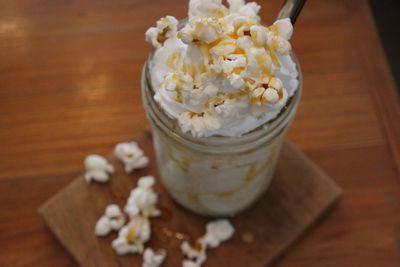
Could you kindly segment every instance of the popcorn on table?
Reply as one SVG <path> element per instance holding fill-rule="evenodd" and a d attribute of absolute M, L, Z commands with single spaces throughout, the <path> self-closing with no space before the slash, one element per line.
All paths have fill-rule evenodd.
<path fill-rule="evenodd" d="M 108 181 L 109 179 L 109 175 L 114 172 L 114 167 L 103 157 L 99 155 L 90 155 L 85 158 L 84 163 L 85 169 L 86 171 L 84 175 L 86 182 L 91 182 L 92 180 L 98 182 L 104 183 Z"/>
<path fill-rule="evenodd" d="M 207 259 L 206 252 L 207 248 L 215 248 L 219 246 L 222 242 L 226 241 L 232 237 L 234 233 L 234 229 L 232 225 L 228 220 L 224 219 L 219 219 L 207 223 L 206 228 L 206 233 L 196 241 L 195 247 L 193 247 L 185 240 L 181 245 L 181 249 L 184 255 L 188 258 L 183 261 L 183 267 L 198 267 L 202 265 Z"/>
<path fill-rule="evenodd" d="M 95 234 L 98 236 L 104 236 L 114 230 L 119 230 L 125 223 L 125 217 L 118 205 L 114 204 L 111 204 L 106 207 L 104 215 L 98 220 L 95 226 Z"/>
<path fill-rule="evenodd" d="M 159 216 L 162 212 L 155 207 L 158 199 L 157 193 L 153 189 L 155 182 L 154 176 L 143 176 L 138 181 L 138 186 L 132 190 L 125 207 L 124 210 L 129 216 L 130 221 L 124 227 L 125 217 L 118 205 L 114 204 L 108 205 L 105 210 L 104 214 L 97 222 L 95 228 L 95 234 L 98 236 L 105 236 L 113 230 L 119 230 L 117 238 L 112 241 L 112 246 L 118 255 L 123 255 L 131 253 L 144 253 L 142 267 L 157 267 L 162 264 L 166 256 L 166 250 L 160 250 L 156 253 L 150 248 L 144 249 L 144 244 L 151 238 L 151 228 L 149 218 Z M 214 248 L 218 246 L 223 242 L 231 238 L 234 233 L 234 229 L 228 220 L 221 219 L 207 223 L 206 228 L 206 233 L 201 237 L 197 239 L 195 247 L 193 247 L 185 240 L 181 245 L 181 250 L 187 258 L 182 263 L 183 267 L 199 267 L 206 261 L 207 257 L 206 252 L 207 248 Z M 95 157 L 95 162 L 101 162 L 105 165 L 101 158 Z"/>
<path fill-rule="evenodd" d="M 200 244 L 200 250 L 191 247 L 187 241 L 182 242 L 181 250 L 185 256 L 186 255 L 188 259 L 184 259 L 182 263 L 182 267 L 199 267 L 207 260 L 206 249 L 201 243 L 197 243 Z"/>
<path fill-rule="evenodd" d="M 143 217 L 157 217 L 162 213 L 156 207 L 156 202 L 157 204 L 158 197 L 157 193 L 153 189 L 153 185 L 155 184 L 155 180 L 153 176 L 143 176 L 138 181 L 138 186 L 132 190 L 125 206 L 124 211 L 131 217 L 133 217 L 140 213 Z"/>
<path fill-rule="evenodd" d="M 149 161 L 148 159 L 144 154 L 143 150 L 139 148 L 138 144 L 133 141 L 131 142 L 120 143 L 116 145 L 114 151 L 114 155 L 121 161 L 122 161 L 125 166 L 125 170 L 128 174 L 129 173 L 136 169 L 141 169 L 147 166 Z"/>
<path fill-rule="evenodd" d="M 167 252 L 163 249 L 161 249 L 155 252 L 150 248 L 146 248 L 143 255 L 143 262 L 142 267 L 157 267 L 161 265 L 164 261 L 166 257 Z"/>
<path fill-rule="evenodd" d="M 143 176 L 138 181 L 138 186 L 132 190 L 125 207 L 124 210 L 129 216 L 130 221 L 127 225 L 121 228 L 118 234 L 118 238 L 112 242 L 112 246 L 117 253 L 121 255 L 131 253 L 143 253 L 144 249 L 144 243 L 150 239 L 151 233 L 150 222 L 149 218 L 158 216 L 162 213 L 156 207 L 158 197 L 157 196 L 153 189 L 153 185 L 155 184 L 155 180 L 153 176 Z"/>
<path fill-rule="evenodd" d="M 112 242 L 112 246 L 118 255 L 123 255 L 131 253 L 142 253 L 144 250 L 144 243 L 148 241 L 151 235 L 150 222 L 148 218 L 137 215 L 137 216 L 133 217 L 127 225 L 121 228 L 118 234 L 118 238 L 114 239 Z"/>

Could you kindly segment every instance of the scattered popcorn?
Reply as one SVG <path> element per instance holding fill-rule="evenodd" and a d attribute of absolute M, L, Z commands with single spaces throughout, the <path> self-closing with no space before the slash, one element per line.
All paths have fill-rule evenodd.
<path fill-rule="evenodd" d="M 212 101 L 211 103 L 213 106 L 213 112 L 217 114 L 222 117 L 226 117 L 231 115 L 235 113 L 233 111 L 234 109 L 238 109 L 238 106 L 235 100 L 232 100 L 228 98 L 229 99 L 217 99 L 220 101 Z"/>
<path fill-rule="evenodd" d="M 95 226 L 95 234 L 98 236 L 104 236 L 108 234 L 110 232 L 114 230 L 119 230 L 125 223 L 125 217 L 120 208 L 116 204 L 112 204 L 107 206 L 105 210 L 105 214 L 98 220 Z"/>
<path fill-rule="evenodd" d="M 254 2 L 250 2 L 246 4 L 239 8 L 237 13 L 246 17 L 253 18 L 254 18 L 258 20 L 260 19 L 258 15 L 258 13 L 261 7 L 256 3 Z"/>
<path fill-rule="evenodd" d="M 245 51 L 249 49 L 253 46 L 253 42 L 251 37 L 249 36 L 240 36 L 237 40 L 236 42 L 238 47 L 241 49 L 245 50 Z M 248 57 L 246 54 L 246 58 Z"/>
<path fill-rule="evenodd" d="M 235 69 L 240 68 L 245 68 L 247 63 L 246 62 L 247 60 L 245 56 L 241 55 L 231 54 L 232 55 L 227 55 L 226 58 L 227 59 L 222 62 L 222 70 L 227 74 L 228 74 L 232 73 Z M 242 78 L 239 74 L 238 77 L 240 77 Z"/>
<path fill-rule="evenodd" d="M 267 43 L 268 34 L 268 30 L 266 27 L 257 25 L 254 25 L 250 27 L 250 34 L 252 39 L 255 44 L 260 45 L 266 45 Z"/>
<path fill-rule="evenodd" d="M 267 79 L 265 80 L 260 83 L 264 87 L 259 87 L 251 91 L 251 101 L 255 104 L 260 105 L 264 104 L 273 105 L 277 103 L 282 100 L 286 100 L 286 95 L 282 90 L 282 83 L 280 79 L 273 77 L 275 78 Z"/>
<path fill-rule="evenodd" d="M 164 261 L 166 257 L 167 252 L 163 249 L 161 249 L 156 252 L 155 252 L 150 248 L 146 248 L 143 255 L 143 262 L 142 267 L 157 267 L 161 265 Z"/>
<path fill-rule="evenodd" d="M 273 42 L 271 43 L 275 42 L 277 48 L 276 49 L 276 53 L 279 55 L 284 55 L 288 53 L 291 49 L 291 47 L 290 43 L 286 40 L 280 37 L 275 37 L 274 39 L 273 37 Z"/>
<path fill-rule="evenodd" d="M 95 228 L 95 232 L 96 236 L 105 236 L 112 230 L 110 225 L 110 221 L 108 217 L 103 216 L 99 218 L 99 219 L 96 223 Z"/>
<path fill-rule="evenodd" d="M 206 233 L 201 239 L 202 243 L 206 246 L 213 248 L 217 247 L 223 242 L 229 239 L 233 236 L 234 232 L 234 229 L 232 225 L 228 220 L 224 219 L 220 219 L 208 223 L 206 226 Z"/>
<path fill-rule="evenodd" d="M 268 83 L 269 86 L 277 90 L 281 90 L 283 87 L 282 81 L 280 79 L 273 77 L 275 78 L 271 78 Z"/>
<path fill-rule="evenodd" d="M 237 48 L 236 43 L 234 40 L 230 39 L 226 39 L 219 42 L 209 50 L 211 54 L 222 57 L 231 55 L 236 49 Z"/>
<path fill-rule="evenodd" d="M 199 238 L 196 242 L 193 247 L 185 240 L 181 245 L 181 250 L 184 255 L 188 258 L 183 261 L 183 267 L 199 267 L 205 262 L 207 258 L 206 253 L 207 248 L 215 248 L 219 246 L 222 242 L 226 241 L 232 237 L 234 233 L 234 229 L 232 225 L 228 220 L 224 219 L 220 219 L 207 223 L 206 227 L 206 231 L 205 235 Z"/>
<path fill-rule="evenodd" d="M 243 0 L 228 0 L 229 8 L 229 10 L 233 13 L 237 13 L 241 7 L 245 5 L 245 1 Z"/>
<path fill-rule="evenodd" d="M 156 27 L 152 27 L 147 30 L 145 34 L 146 36 L 146 41 L 150 42 L 155 47 L 159 47 L 163 46 L 164 42 L 169 38 L 176 36 L 177 32 L 177 28 L 178 22 L 176 18 L 172 16 L 167 16 L 163 18 L 161 18 L 158 22 L 157 20 L 157 25 Z"/>
<path fill-rule="evenodd" d="M 211 85 L 207 85 L 204 89 L 204 93 L 209 97 L 215 97 L 217 95 L 218 89 L 216 86 L 209 84 Z"/>
<path fill-rule="evenodd" d="M 193 17 L 218 17 L 224 14 L 227 10 L 227 8 L 221 4 L 223 2 L 220 0 L 210 0 L 206 1 L 202 0 L 190 0 L 189 3 L 189 19 Z"/>
<path fill-rule="evenodd" d="M 262 97 L 265 91 L 265 88 L 261 87 L 259 87 L 252 91 L 251 96 L 251 100 L 255 103 L 261 103 L 262 101 Z"/>
<path fill-rule="evenodd" d="M 145 156 L 143 152 L 139 147 L 137 143 L 132 141 L 132 142 L 121 143 L 117 144 L 114 150 L 114 154 L 118 159 L 124 163 L 126 172 L 129 173 L 136 169 L 141 169 L 147 166 L 149 161 L 147 157 Z"/>
<path fill-rule="evenodd" d="M 286 40 L 289 40 L 291 37 L 293 33 L 293 27 L 289 18 L 283 18 L 285 19 L 280 19 L 274 22 L 273 25 L 277 28 L 279 36 L 280 36 Z"/>
<path fill-rule="evenodd" d="M 239 75 L 235 74 L 232 74 L 228 76 L 228 78 L 230 81 L 231 86 L 236 89 L 239 89 L 243 87 L 245 83 L 243 78 Z"/>
<path fill-rule="evenodd" d="M 251 34 L 250 30 L 252 23 L 247 19 L 242 18 L 238 20 L 240 21 L 241 19 L 243 22 L 243 23 L 235 21 L 237 25 L 236 24 L 237 29 L 236 30 L 236 35 L 237 33 L 238 37 L 249 36 L 250 38 Z M 253 43 L 250 44 L 253 45 Z"/>
<path fill-rule="evenodd" d="M 144 243 L 149 240 L 151 233 L 150 222 L 149 218 L 159 216 L 162 212 L 156 208 L 156 204 L 158 197 L 156 193 L 153 189 L 155 182 L 154 176 L 143 176 L 138 181 L 138 186 L 132 190 L 125 207 L 124 210 L 128 215 L 130 219 L 129 223 L 125 226 L 121 228 L 118 234 L 118 238 L 112 242 L 112 246 L 117 253 L 121 255 L 131 253 L 143 253 L 144 249 Z M 156 258 L 159 259 L 158 255 Z"/>
<path fill-rule="evenodd" d="M 142 176 L 138 181 L 138 186 L 141 188 L 151 189 L 154 186 L 155 182 L 155 178 L 152 176 Z"/>
<path fill-rule="evenodd" d="M 185 112 L 187 113 L 183 113 L 179 116 L 178 120 L 184 132 L 191 132 L 193 136 L 197 137 L 201 137 L 205 135 L 206 132 L 210 130 L 217 129 L 219 126 L 219 120 L 211 114 L 206 113 L 196 114 L 198 113 L 189 112 Z"/>
<path fill-rule="evenodd" d="M 124 227 L 125 221 L 125 216 L 117 204 L 113 204 L 109 205 L 105 208 L 104 215 L 99 218 L 95 226 L 95 232 L 96 236 L 105 236 L 112 231 L 119 230 L 117 238 L 112 241 L 112 248 L 120 255 L 131 253 L 143 253 L 144 249 L 144 244 L 150 239 L 151 233 L 150 221 L 149 218 L 159 216 L 162 212 L 155 207 L 158 199 L 157 193 L 153 189 L 156 179 L 152 176 L 143 176 L 138 181 L 138 186 L 132 190 L 125 207 L 124 210 L 129 216 L 130 221 Z M 115 148 L 114 153 L 117 158 L 124 162 L 126 171 L 145 166 L 148 162 L 148 158 L 144 156 L 143 152 L 138 146 L 136 142 L 120 143 Z M 89 183 L 92 179 L 96 181 L 104 182 L 108 180 L 108 175 L 114 171 L 113 166 L 109 164 L 105 158 L 97 155 L 89 155 L 84 162 L 86 170 L 85 178 Z M 162 250 L 156 253 L 147 248 L 144 258 L 143 267 L 157 267 L 162 263 L 167 253 Z"/>
<path fill-rule="evenodd" d="M 114 167 L 110 164 L 109 164 L 105 158 L 99 155 L 90 155 L 85 158 L 84 163 L 86 171 L 84 175 L 86 182 L 91 182 L 92 180 L 103 183 L 108 181 L 109 179 L 109 174 L 113 173 L 114 171 Z"/>
<path fill-rule="evenodd" d="M 127 204 L 124 208 L 124 212 L 131 218 L 133 218 L 138 215 L 139 215 L 140 211 L 138 207 L 136 206 L 138 205 L 131 205 L 133 204 L 129 205 Z"/>
<path fill-rule="evenodd" d="M 112 242 L 112 248 L 116 251 L 118 255 L 123 255 L 131 253 L 142 253 L 144 249 L 144 243 L 150 239 L 151 234 L 150 223 L 148 218 L 143 217 L 139 216 L 134 216 L 131 220 L 127 225 L 121 228 L 118 234 L 118 238 L 114 239 Z"/>
<path fill-rule="evenodd" d="M 220 24 L 215 19 L 209 18 L 204 18 L 202 19 L 196 20 L 193 24 L 195 25 L 194 26 L 192 34 L 192 40 L 194 39 L 209 44 L 213 42 L 219 38 L 219 37 L 223 32 L 223 30 Z"/>
<path fill-rule="evenodd" d="M 201 254 L 198 258 L 190 260 L 183 260 L 182 265 L 184 267 L 199 267 L 207 260 L 207 256 L 205 254 Z"/>
<path fill-rule="evenodd" d="M 273 104 L 279 101 L 279 96 L 276 90 L 275 90 L 271 88 L 267 88 L 264 92 L 262 96 L 262 99 L 264 103 Z"/>
<path fill-rule="evenodd" d="M 143 176 L 138 181 L 138 187 L 132 190 L 131 192 L 124 210 L 132 219 L 140 213 L 142 216 L 149 217 L 157 217 L 162 213 L 156 208 L 156 204 L 158 199 L 157 193 L 152 188 L 155 182 L 154 176 Z"/>
<path fill-rule="evenodd" d="M 262 78 L 265 76 L 269 77 L 268 72 L 269 74 L 271 67 L 272 69 L 273 64 L 271 56 L 268 54 L 264 48 L 252 48 L 248 49 L 248 63 L 247 70 L 255 80 Z"/>
<path fill-rule="evenodd" d="M 204 254 L 205 256 L 205 247 L 202 243 L 198 242 L 195 243 L 195 247 L 192 247 L 189 243 L 188 241 L 183 241 L 183 243 L 181 245 L 181 250 L 185 256 L 186 256 L 190 259 L 195 259 L 200 257 Z"/>
<path fill-rule="evenodd" d="M 193 81 L 191 76 L 183 73 L 184 72 L 172 72 L 168 74 L 167 74 L 166 78 L 162 85 L 161 85 L 165 90 L 171 98 L 175 98 L 178 99 L 180 98 L 180 94 L 182 94 L 181 90 L 182 91 L 188 90 L 189 88 L 193 88 Z"/>

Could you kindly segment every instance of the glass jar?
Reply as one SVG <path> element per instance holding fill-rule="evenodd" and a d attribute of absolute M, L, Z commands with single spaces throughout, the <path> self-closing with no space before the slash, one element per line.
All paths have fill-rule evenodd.
<path fill-rule="evenodd" d="M 182 133 L 177 121 L 167 116 L 154 99 L 154 92 L 151 82 L 151 75 L 148 66 L 153 54 L 151 54 L 143 69 L 141 82 L 143 103 L 147 116 L 151 122 L 153 135 L 153 141 L 160 178 L 165 188 L 174 200 L 195 213 L 208 216 L 232 216 L 248 207 L 260 197 L 266 190 L 271 182 L 279 155 L 283 138 L 295 115 L 300 98 L 302 85 L 301 71 L 296 57 L 292 53 L 292 58 L 296 64 L 299 75 L 299 87 L 275 119 L 239 137 L 214 136 L 199 138 L 195 138 L 189 133 Z"/>

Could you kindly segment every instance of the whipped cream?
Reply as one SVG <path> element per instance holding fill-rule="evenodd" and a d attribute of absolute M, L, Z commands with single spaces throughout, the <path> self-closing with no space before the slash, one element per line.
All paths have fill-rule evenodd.
<path fill-rule="evenodd" d="M 293 95 L 299 83 L 296 65 L 290 56 L 291 46 L 289 40 L 294 30 L 289 19 L 280 19 L 268 27 L 262 23 L 258 14 L 260 7 L 256 2 L 247 3 L 243 0 L 228 0 L 229 7 L 222 4 L 222 0 L 190 0 L 187 22 L 179 29 L 177 19 L 171 16 L 162 17 L 155 26 L 146 31 L 146 38 L 155 48 L 153 57 L 149 64 L 151 80 L 155 93 L 154 98 L 169 117 L 177 120 L 183 132 L 189 132 L 196 137 L 203 137 L 215 135 L 230 136 L 240 136 L 275 118 L 286 104 L 289 97 Z"/>

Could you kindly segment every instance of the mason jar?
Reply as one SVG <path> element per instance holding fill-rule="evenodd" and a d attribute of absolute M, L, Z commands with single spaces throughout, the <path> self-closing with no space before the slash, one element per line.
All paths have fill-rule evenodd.
<path fill-rule="evenodd" d="M 198 214 L 208 216 L 232 216 L 245 209 L 257 200 L 266 190 L 270 184 L 279 156 L 284 136 L 295 115 L 301 94 L 302 86 L 301 70 L 296 58 L 293 53 L 291 56 L 296 65 L 298 72 L 299 85 L 293 96 L 288 99 L 287 103 L 275 119 L 239 137 L 215 136 L 196 138 L 189 133 L 182 132 L 176 119 L 171 118 L 165 113 L 154 99 L 154 90 L 151 83 L 151 74 L 148 63 L 152 60 L 152 52 L 143 68 L 141 83 L 143 104 L 147 116 L 151 123 L 153 136 L 153 141 L 159 174 L 162 184 L 173 199 L 184 207 Z"/>

